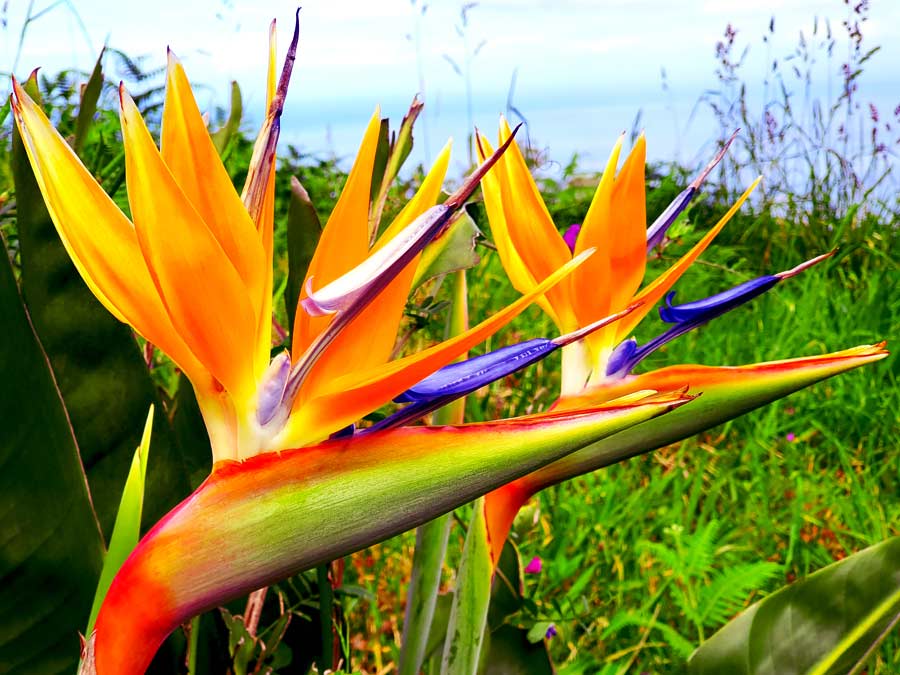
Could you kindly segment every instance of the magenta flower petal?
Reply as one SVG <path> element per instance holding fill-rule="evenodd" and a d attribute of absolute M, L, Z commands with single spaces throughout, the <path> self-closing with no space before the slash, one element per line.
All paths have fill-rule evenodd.
<path fill-rule="evenodd" d="M 524 574 L 539 574 L 542 569 L 542 559 L 538 556 L 534 556 L 524 568 Z"/>

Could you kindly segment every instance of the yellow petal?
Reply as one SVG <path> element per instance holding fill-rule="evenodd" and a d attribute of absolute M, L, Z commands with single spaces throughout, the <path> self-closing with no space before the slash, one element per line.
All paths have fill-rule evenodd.
<path fill-rule="evenodd" d="M 481 183 L 485 208 L 496 247 L 504 268 L 514 287 L 521 293 L 528 293 L 537 283 L 512 243 L 503 204 L 500 176 L 500 167 L 496 166 L 485 175 Z M 479 163 L 483 162 L 495 151 L 488 140 L 476 130 L 476 146 Z M 552 313 L 552 308 L 547 307 L 548 313 Z"/>
<path fill-rule="evenodd" d="M 686 254 L 671 267 L 638 293 L 634 298 L 634 302 L 643 302 L 643 304 L 616 324 L 616 344 L 629 336 L 638 323 L 651 311 L 657 303 L 688 268 L 707 247 L 732 217 L 757 186 L 761 179 L 757 178 L 748 188 L 737 201 L 712 229 Z"/>
<path fill-rule="evenodd" d="M 572 260 L 548 277 L 530 292 L 471 329 L 453 338 L 425 350 L 365 371 L 351 372 L 331 382 L 328 389 L 318 396 L 295 406 L 282 438 L 277 439 L 277 443 L 289 447 L 306 444 L 321 439 L 355 421 L 384 404 L 494 333 L 511 320 L 550 288 L 561 281 L 586 258 L 582 255 Z"/>
<path fill-rule="evenodd" d="M 217 241 L 244 283 L 256 316 L 260 316 L 266 277 L 266 260 L 256 228 L 220 159 L 198 108 L 183 68 L 172 52 L 169 52 L 166 93 L 162 120 L 161 153 L 163 160 L 181 191 L 193 206 Z"/>
<path fill-rule="evenodd" d="M 257 323 L 250 299 L 243 281 L 216 238 L 176 183 L 155 145 L 132 99 L 120 88 L 122 130 L 125 147 L 128 195 L 139 243 L 153 280 L 168 310 L 173 324 L 196 356 L 207 369 L 241 405 L 255 396 L 254 352 Z"/>
<path fill-rule="evenodd" d="M 316 363 L 301 390 L 301 395 L 304 399 L 313 397 L 329 386 L 333 380 L 349 372 L 371 369 L 388 361 L 393 350 L 419 257 L 417 255 L 338 336 Z M 378 249 L 425 211 L 436 204 L 449 163 L 451 145 L 449 142 L 441 152 L 416 194 L 407 204 L 379 239 L 372 251 Z"/>
<path fill-rule="evenodd" d="M 506 168 L 502 159 L 482 178 L 482 189 L 485 207 L 495 244 L 505 271 L 514 287 L 521 293 L 528 293 L 536 286 L 538 282 L 531 267 L 523 258 L 516 246 L 511 229 L 510 219 L 507 214 L 512 208 L 505 201 L 510 193 Z M 542 297 L 536 302 L 564 333 L 563 322 L 556 308 L 547 297 Z M 489 142 L 481 135 L 476 132 L 476 143 L 479 161 L 483 161 L 494 151 Z M 507 153 L 513 150 L 514 142 Z"/>
<path fill-rule="evenodd" d="M 572 258 L 572 253 L 556 228 L 516 142 L 513 142 L 501 158 L 497 168 L 509 236 L 514 247 L 536 281 L 541 281 Z M 570 282 L 565 282 L 551 289 L 547 294 L 547 300 L 562 324 L 559 328 L 566 333 L 577 328 L 573 311 Z M 501 118 L 499 139 L 502 144 L 511 136 L 511 130 L 506 120 Z"/>
<path fill-rule="evenodd" d="M 380 111 L 376 109 L 365 132 L 359 152 L 339 198 L 323 230 L 317 247 L 310 264 L 303 287 L 307 287 L 307 280 L 314 278 L 314 287 L 321 288 L 360 264 L 369 254 L 368 215 L 372 173 L 381 125 Z M 292 350 L 292 357 L 296 360 L 331 321 L 331 316 L 311 317 L 300 307 L 295 316 Z M 306 297 L 303 291 L 301 298 Z"/>
<path fill-rule="evenodd" d="M 209 376 L 175 329 L 145 263 L 133 226 L 93 178 L 66 142 L 56 131 L 43 113 L 15 81 L 15 102 L 13 107 L 17 123 L 38 184 L 63 244 L 87 285 L 109 311 L 167 354 L 199 388 Z"/>

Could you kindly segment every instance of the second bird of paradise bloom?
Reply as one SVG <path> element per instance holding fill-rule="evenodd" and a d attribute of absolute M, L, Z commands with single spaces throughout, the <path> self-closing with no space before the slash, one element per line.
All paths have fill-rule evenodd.
<path fill-rule="evenodd" d="M 671 267 L 642 288 L 648 253 L 665 239 L 666 232 L 700 189 L 702 182 L 726 153 L 732 137 L 692 183 L 647 228 L 645 200 L 645 140 L 642 134 L 617 174 L 622 137 L 616 142 L 584 220 L 561 234 L 552 219 L 506 121 L 501 119 L 499 142 L 510 146 L 483 180 L 484 205 L 501 262 L 514 287 L 525 294 L 558 268 L 592 248 L 597 252 L 537 301 L 564 335 L 553 339 L 537 338 L 444 367 L 397 398 L 408 405 L 376 426 L 382 429 L 409 422 L 487 384 L 539 361 L 558 349 L 562 350 L 561 393 L 551 410 L 562 412 L 642 395 L 646 391 L 681 390 L 700 395 L 697 401 L 656 420 L 649 420 L 597 442 L 496 489 L 477 502 L 469 534 L 486 540 L 470 550 L 489 559 L 469 567 L 488 575 L 496 568 L 515 516 L 527 500 L 542 489 L 688 437 L 818 381 L 885 357 L 884 343 L 853 348 L 831 354 L 733 367 L 679 365 L 632 376 L 632 371 L 646 356 L 675 338 L 739 306 L 829 257 L 831 253 L 820 255 L 792 269 L 754 279 L 703 300 L 673 306 L 672 286 L 713 240 L 760 182 L 756 180 L 711 230 Z M 474 668 L 487 615 L 488 600 L 463 591 L 454 596 L 473 605 L 460 613 L 468 617 L 465 629 L 452 625 L 448 632 Z M 662 298 L 666 298 L 659 316 L 672 327 L 640 347 L 629 335 Z M 476 131 L 476 146 L 481 162 L 492 156 L 490 143 Z M 619 318 L 598 328 L 594 323 L 607 315 Z"/>
<path fill-rule="evenodd" d="M 496 331 L 590 257 L 589 250 L 560 266 L 518 300 L 461 335 L 412 355 L 390 359 L 420 251 L 444 228 L 504 150 L 493 155 L 444 202 L 435 206 L 449 159 L 449 146 L 443 151 L 416 194 L 372 247 L 369 243 L 369 194 L 379 128 L 377 110 L 366 130 L 359 153 L 312 260 L 294 327 L 292 349 L 270 359 L 275 149 L 298 36 L 296 27 L 282 74 L 276 81 L 274 23 L 269 51 L 268 110 L 242 194 L 237 193 L 217 155 L 181 64 L 170 52 L 159 149 L 128 93 L 120 86 L 121 119 L 131 220 L 116 207 L 21 86 L 14 81 L 11 103 L 19 133 L 57 231 L 84 280 L 109 311 L 171 357 L 193 384 L 213 448 L 213 471 L 202 486 L 152 528 L 119 570 L 104 600 L 84 653 L 83 672 L 129 675 L 143 672 L 166 635 L 193 615 L 309 567 L 333 559 L 410 528 L 598 440 L 690 402 L 682 392 L 653 392 L 626 400 L 460 427 L 404 427 L 347 436 L 336 433 L 393 399 Z M 565 338 L 574 340 L 617 319 L 620 313 Z"/>
<path fill-rule="evenodd" d="M 562 332 L 574 336 L 606 315 L 621 317 L 579 339 L 535 339 L 443 368 L 398 398 L 411 404 L 394 416 L 407 421 L 541 359 L 557 349 L 562 349 L 561 396 L 550 409 L 565 411 L 659 390 L 684 390 L 701 395 L 696 402 L 661 419 L 644 423 L 587 447 L 489 493 L 481 504 L 492 565 L 496 565 L 516 514 L 529 498 L 544 488 L 690 436 L 820 380 L 887 356 L 884 343 L 857 347 L 829 354 L 734 367 L 680 365 L 636 375 L 631 371 L 650 353 L 677 337 L 737 307 L 831 256 L 828 252 L 787 271 L 760 277 L 705 299 L 673 306 L 671 287 L 709 245 L 755 189 L 758 178 L 710 230 L 672 266 L 642 288 L 648 254 L 664 240 L 666 232 L 697 193 L 703 181 L 727 151 L 733 136 L 699 175 L 647 228 L 645 202 L 645 138 L 641 135 L 617 174 L 622 137 L 616 142 L 584 220 L 561 234 L 552 220 L 507 122 L 501 119 L 499 141 L 510 146 L 483 181 L 484 203 L 502 266 L 516 289 L 527 293 L 559 266 L 595 247 L 596 253 L 537 301 Z M 629 335 L 664 297 L 659 316 L 672 327 L 640 347 Z M 476 132 L 478 155 L 482 161 L 491 155 L 490 143 Z M 390 417 L 380 426 L 391 427 Z"/>

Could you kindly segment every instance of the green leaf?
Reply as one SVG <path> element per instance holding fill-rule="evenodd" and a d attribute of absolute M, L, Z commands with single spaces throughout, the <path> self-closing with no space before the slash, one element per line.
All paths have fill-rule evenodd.
<path fill-rule="evenodd" d="M 491 592 L 491 580 L 493 571 L 484 508 L 484 499 L 479 497 L 474 506 L 458 571 L 457 582 L 446 635 L 441 670 L 442 675 L 476 675 L 486 628 Z"/>
<path fill-rule="evenodd" d="M 382 120 L 381 132 L 372 183 L 372 196 L 369 221 L 370 225 L 370 239 L 373 243 L 380 229 L 382 216 L 388 192 L 413 148 L 413 138 L 412 133 L 415 122 L 425 104 L 416 96 L 413 100 L 407 113 L 404 117 L 397 133 L 391 140 L 389 154 L 386 161 L 382 160 L 388 129 L 388 120 Z M 379 167 L 383 167 L 379 174 Z"/>
<path fill-rule="evenodd" d="M 214 145 L 219 155 L 223 156 L 228 148 L 231 141 L 235 138 L 239 131 L 243 112 L 242 105 L 242 96 L 238 83 L 232 80 L 231 87 L 231 99 L 229 116 L 223 126 L 216 131 L 210 134 Z"/>
<path fill-rule="evenodd" d="M 321 234 L 322 228 L 316 211 L 308 194 L 297 178 L 291 176 L 291 194 L 288 210 L 287 227 L 288 281 L 284 296 L 286 308 L 291 328 L 293 327 L 295 312 L 300 297 L 305 276 Z"/>
<path fill-rule="evenodd" d="M 687 438 L 822 380 L 883 358 L 888 355 L 881 345 L 859 347 L 821 356 L 735 367 L 675 366 L 637 376 L 631 382 L 636 389 L 669 389 L 681 386 L 690 386 L 689 393 L 701 395 L 688 405 L 675 410 L 663 420 L 652 420 L 609 437 L 549 465 L 528 477 L 529 489 L 535 492 L 558 483 Z"/>
<path fill-rule="evenodd" d="M 474 267 L 480 260 L 475 244 L 481 233 L 474 221 L 466 211 L 462 209 L 451 221 L 448 228 L 426 246 L 422 253 L 412 284 L 413 290 L 428 280 L 441 275 Z"/>
<path fill-rule="evenodd" d="M 523 605 L 524 581 L 520 555 L 517 546 L 508 538 L 501 552 L 492 583 L 490 607 L 488 624 L 491 630 L 497 629 L 505 623 L 507 619 L 521 610 Z"/>
<path fill-rule="evenodd" d="M 382 184 L 385 178 L 385 173 L 391 150 L 389 126 L 389 118 L 382 118 L 380 122 L 379 135 L 377 141 L 370 185 L 370 241 L 378 230 L 378 223 L 372 219 L 376 218 L 376 209 Z"/>
<path fill-rule="evenodd" d="M 752 675 L 828 675 L 855 672 L 900 620 L 900 537 L 894 537 L 829 566 L 776 592 L 750 607 L 700 646 L 689 660 L 689 672 L 693 675 L 727 673 Z"/>
<path fill-rule="evenodd" d="M 8 97 L 2 106 L 0 106 L 0 126 L 2 126 L 9 114 L 11 110 L 11 103 Z"/>
<path fill-rule="evenodd" d="M 506 625 L 491 633 L 489 641 L 489 653 L 483 673 L 485 675 L 551 675 L 555 672 L 548 654 L 544 638 L 549 622 L 539 622 L 529 632 L 511 625 Z"/>
<path fill-rule="evenodd" d="M 212 451 L 209 437 L 196 397 L 193 387 L 187 378 L 181 376 L 174 399 L 174 409 L 171 414 L 171 423 L 176 442 L 183 456 L 189 484 L 191 489 L 196 489 L 209 474 L 212 468 Z"/>
<path fill-rule="evenodd" d="M 104 46 L 99 55 L 88 81 L 82 89 L 80 105 L 76 121 L 76 126 L 73 144 L 74 151 L 80 155 L 95 115 L 99 98 L 101 94 L 104 81 L 102 69 L 102 60 L 106 49 Z"/>
<path fill-rule="evenodd" d="M 446 514 L 417 528 L 412 573 L 407 592 L 407 601 L 403 632 L 399 671 L 400 675 L 415 675 L 421 671 L 421 665 L 424 660 L 438 596 L 442 569 L 448 541 L 451 523 L 451 514 Z"/>
<path fill-rule="evenodd" d="M 0 539 L 3 543 L 0 568 L 0 672 L 72 673 L 77 665 L 79 652 L 78 631 L 83 629 L 102 564 L 104 543 L 92 507 L 75 440 L 47 361 L 19 295 L 5 242 L 0 248 L 0 319 L 4 331 L 0 347 L 0 420 L 0 498 Z"/>
<path fill-rule="evenodd" d="M 93 629 L 97 614 L 116 573 L 138 542 L 140 535 L 141 518 L 154 409 L 151 404 L 140 444 L 135 451 L 130 469 L 123 492 L 108 549 L 104 561 L 85 635 L 90 635 Z"/>
<path fill-rule="evenodd" d="M 542 642 L 545 638 L 547 632 L 553 624 L 548 621 L 539 621 L 532 626 L 527 632 L 526 637 L 530 643 L 535 643 Z"/>
<path fill-rule="evenodd" d="M 16 193 L 22 292 L 35 330 L 48 357 L 71 422 L 87 474 L 94 506 L 106 538 L 111 533 L 124 483 L 140 436 L 147 408 L 160 402 L 140 349 L 130 328 L 118 321 L 98 302 L 81 278 L 63 246 L 48 213 L 17 131 L 13 136 L 12 163 Z M 189 492 L 183 462 L 174 444 L 165 416 L 159 415 L 153 430 L 154 447 L 149 469 L 155 478 L 148 486 L 144 511 L 144 524 L 153 524 Z"/>
<path fill-rule="evenodd" d="M 446 514 L 417 528 L 411 578 L 408 588 L 399 669 L 400 675 L 415 675 L 421 671 L 440 587 L 442 570 L 451 526 L 451 514 Z M 468 327 L 468 296 L 465 272 L 458 272 L 454 284 L 450 308 L 443 338 L 449 339 L 464 332 Z M 461 397 L 434 413 L 433 424 L 438 425 L 463 424 L 465 411 L 465 397 Z"/>

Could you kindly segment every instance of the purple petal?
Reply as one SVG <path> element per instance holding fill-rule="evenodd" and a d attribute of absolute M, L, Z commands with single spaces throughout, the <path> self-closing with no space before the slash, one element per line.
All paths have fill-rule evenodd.
<path fill-rule="evenodd" d="M 626 374 L 633 368 L 631 361 L 634 354 L 638 348 L 636 339 L 632 337 L 620 343 L 612 352 L 607 363 L 607 375 L 611 375 L 623 372 Z"/>
<path fill-rule="evenodd" d="M 273 359 L 263 377 L 258 394 L 257 419 L 260 425 L 264 426 L 273 419 L 281 404 L 291 364 L 288 352 L 282 352 Z"/>
<path fill-rule="evenodd" d="M 665 237 L 667 231 L 681 213 L 688 205 L 699 190 L 692 187 L 688 187 L 679 194 L 664 210 L 647 230 L 647 249 L 648 253 L 655 247 L 661 243 Z"/>
<path fill-rule="evenodd" d="M 542 338 L 538 338 L 521 343 L 504 347 L 488 353 L 446 366 L 418 383 L 395 399 L 396 402 L 417 402 L 431 399 L 438 396 L 466 394 L 529 365 L 543 358 L 558 347 L 554 342 Z"/>
<path fill-rule="evenodd" d="M 571 252 L 574 252 L 577 240 L 581 230 L 582 224 L 573 224 L 567 228 L 563 236 L 564 240 Z"/>
<path fill-rule="evenodd" d="M 773 275 L 765 275 L 738 285 L 728 290 L 701 300 L 679 305 L 671 305 L 676 292 L 670 292 L 666 297 L 666 306 L 659 308 L 660 317 L 666 322 L 674 324 L 671 328 L 639 348 L 633 338 L 625 341 L 616 347 L 607 364 L 607 377 L 624 377 L 630 373 L 637 364 L 658 348 L 681 335 L 759 296 L 783 280 L 793 277 L 833 255 L 835 250 L 811 259 L 789 270 Z"/>
<path fill-rule="evenodd" d="M 364 430 L 368 432 L 397 427 L 420 418 L 456 399 L 542 359 L 560 347 L 554 341 L 539 338 L 502 348 L 492 352 L 441 368 L 396 398 L 395 402 L 408 402 L 407 406 Z"/>
<path fill-rule="evenodd" d="M 616 347 L 607 365 L 607 377 L 623 377 L 629 374 L 639 362 L 668 342 L 749 301 L 765 292 L 783 279 L 777 275 L 767 275 L 741 284 L 729 290 L 702 300 L 675 306 L 671 304 L 675 292 L 670 292 L 666 297 L 666 306 L 659 309 L 662 320 L 675 325 L 642 346 L 638 346 L 633 339 L 625 341 Z"/>
<path fill-rule="evenodd" d="M 688 187 L 684 190 L 669 204 L 648 229 L 647 234 L 647 249 L 648 253 L 656 246 L 662 242 L 669 228 L 698 192 L 701 185 L 709 174 L 721 160 L 736 137 L 739 130 L 736 130 L 714 157 Z"/>
<path fill-rule="evenodd" d="M 743 283 L 728 290 L 701 300 L 675 306 L 671 304 L 676 292 L 669 292 L 666 297 L 666 306 L 658 308 L 661 319 L 668 323 L 698 322 L 704 323 L 760 295 L 774 286 L 781 280 L 778 276 L 766 275 Z"/>
<path fill-rule="evenodd" d="M 547 629 L 545 635 L 545 639 L 550 639 L 554 637 L 558 634 L 557 630 L 554 624 L 550 624 Z"/>
<path fill-rule="evenodd" d="M 542 569 L 542 561 L 540 557 L 534 556 L 524 568 L 524 574 L 539 574 Z"/>
<path fill-rule="evenodd" d="M 557 349 L 582 339 L 591 333 L 624 317 L 639 307 L 641 303 L 636 303 L 623 310 L 594 322 L 577 330 L 550 340 L 539 338 L 501 348 L 486 354 L 446 366 L 421 381 L 396 398 L 396 402 L 405 402 L 409 405 L 366 429 L 364 433 L 398 426 L 416 420 L 458 398 L 542 359 Z"/>

